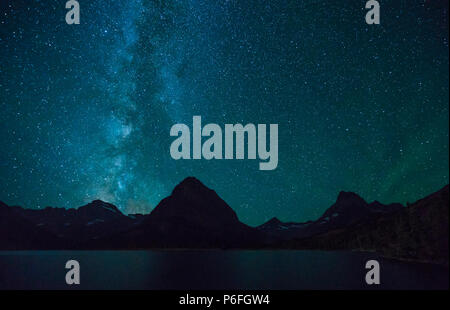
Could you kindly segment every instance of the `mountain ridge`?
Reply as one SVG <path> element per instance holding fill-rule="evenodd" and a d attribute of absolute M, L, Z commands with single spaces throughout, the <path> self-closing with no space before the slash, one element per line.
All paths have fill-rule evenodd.
<path fill-rule="evenodd" d="M 391 214 L 378 214 L 374 217 L 358 223 L 346 229 L 336 229 L 302 239 L 293 239 L 282 242 L 281 248 L 310 249 L 374 251 L 387 257 L 401 259 L 436 263 L 449 266 L 449 184 L 439 190 L 415 202 L 400 210 L 395 211 Z"/>
<path fill-rule="evenodd" d="M 115 205 L 99 200 L 95 200 L 83 206 L 69 209 L 47 207 L 41 210 L 25 209 L 0 202 L 0 250 L 37 249 L 139 249 L 162 248 L 240 248 L 263 249 L 272 248 L 342 250 L 374 250 L 385 255 L 406 259 L 415 259 L 442 263 L 448 256 L 448 218 L 448 185 L 416 202 L 405 207 L 400 204 L 392 204 L 384 205 L 377 201 L 368 203 L 356 193 L 343 191 L 338 194 L 336 201 L 316 220 L 302 223 L 284 222 L 275 217 L 256 227 L 251 227 L 240 221 L 235 211 L 214 191 L 194 177 L 187 177 L 175 187 L 170 196 L 165 198 L 148 214 L 125 215 Z M 395 242 L 396 238 L 403 241 L 399 244 Z M 418 244 L 426 250 L 417 249 Z M 447 232 L 447 238 L 440 236 Z M 364 238 L 368 239 L 362 244 Z"/>

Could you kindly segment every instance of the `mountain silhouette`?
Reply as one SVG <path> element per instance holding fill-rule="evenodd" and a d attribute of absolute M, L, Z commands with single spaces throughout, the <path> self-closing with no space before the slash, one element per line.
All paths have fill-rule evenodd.
<path fill-rule="evenodd" d="M 381 214 L 388 214 L 400 210 L 405 207 L 397 203 L 385 205 L 378 202 L 368 203 L 356 193 L 342 191 L 339 194 L 335 203 L 326 210 L 317 220 L 300 223 L 284 223 L 275 218 L 257 227 L 257 229 L 266 233 L 272 236 L 272 240 L 283 239 L 304 238 L 336 229 L 340 229 L 348 227 L 358 222 L 363 221 Z"/>
<path fill-rule="evenodd" d="M 188 177 L 175 187 L 171 195 L 160 202 L 150 215 L 149 220 L 154 221 L 170 221 L 171 219 L 178 218 L 184 221 L 199 225 L 205 225 L 217 227 L 231 225 L 239 225 L 239 221 L 235 211 L 212 190 L 203 185 L 200 181 L 192 177 Z"/>
<path fill-rule="evenodd" d="M 40 210 L 30 209 L 26 209 L 19 207 L 8 207 L 2 203 L 0 209 L 0 220 L 3 225 L 0 231 L 0 248 L 26 248 L 59 249 L 82 248 L 94 240 L 122 231 L 127 229 L 138 221 L 123 214 L 114 205 L 98 200 L 96 200 L 86 205 L 75 209 L 54 208 L 50 207 Z M 23 235 L 25 231 L 31 233 L 14 243 L 4 241 L 4 239 L 12 238 L 16 238 Z M 31 236 L 38 241 L 29 245 L 28 240 Z"/>
<path fill-rule="evenodd" d="M 55 248 L 61 248 L 64 244 L 64 240 L 36 225 L 16 212 L 16 208 L 10 207 L 0 201 L 0 249 L 5 250 L 41 249 L 47 249 L 50 244 Z"/>
<path fill-rule="evenodd" d="M 240 222 L 234 210 L 213 191 L 207 187 L 194 177 L 188 177 L 175 187 L 170 196 L 162 200 L 149 215 L 145 216 L 141 223 L 136 225 L 127 231 L 103 240 L 97 240 L 96 247 L 104 246 L 109 247 L 130 248 L 244 248 L 261 246 L 264 241 L 264 235 L 255 229 Z"/>
<path fill-rule="evenodd" d="M 113 204 L 97 200 L 75 209 L 54 208 L 50 207 L 40 210 L 25 209 L 17 206 L 8 206 L 0 201 L 0 250 L 53 249 L 139 249 L 162 248 L 239 248 L 265 249 L 270 248 L 339 250 L 365 250 L 376 251 L 384 255 L 399 258 L 443 263 L 448 262 L 448 219 L 449 189 L 448 185 L 439 191 L 405 207 L 400 204 L 382 204 L 378 202 L 367 203 L 364 199 L 352 192 L 340 192 L 335 203 L 328 208 L 317 220 L 302 223 L 284 222 L 274 218 L 257 227 L 251 227 L 241 222 L 235 212 L 214 190 L 210 189 L 194 177 L 188 177 L 175 187 L 170 196 L 165 198 L 148 214 L 125 215 Z"/>
<path fill-rule="evenodd" d="M 399 208 L 395 211 L 386 213 L 385 209 L 374 216 L 355 223 L 343 229 L 334 229 L 305 238 L 292 239 L 284 242 L 283 248 L 308 249 L 343 250 L 351 250 L 374 251 L 389 257 L 438 263 L 448 265 L 449 261 L 449 185 L 440 190 L 404 208 Z M 375 203 L 372 207 L 378 207 Z"/>

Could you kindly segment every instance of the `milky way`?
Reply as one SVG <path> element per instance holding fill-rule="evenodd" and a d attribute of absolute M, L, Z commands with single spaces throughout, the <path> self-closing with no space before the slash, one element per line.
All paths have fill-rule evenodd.
<path fill-rule="evenodd" d="M 118 0 L 112 1 L 80 0 L 81 25 L 65 24 L 65 0 L 18 1 L 2 0 L 0 6 L 0 134 L 2 145 L 0 152 L 0 201 L 32 208 L 42 208 L 46 206 L 75 207 L 94 199 L 113 202 L 125 213 L 148 212 L 186 176 L 195 176 L 212 188 L 234 208 L 243 222 L 258 224 L 274 216 L 284 220 L 299 221 L 317 218 L 332 202 L 340 190 L 355 191 L 368 200 L 403 203 L 417 199 L 447 184 L 449 175 L 448 4 L 443 1 L 382 1 L 381 25 L 366 25 L 364 0 L 344 5 L 334 1 L 286 1 Z M 203 160 L 175 161 L 170 156 L 170 127 L 176 123 L 192 124 L 192 115 L 200 115 L 205 123 L 279 124 L 279 165 L 275 171 L 260 171 L 253 160 L 210 161 Z"/>

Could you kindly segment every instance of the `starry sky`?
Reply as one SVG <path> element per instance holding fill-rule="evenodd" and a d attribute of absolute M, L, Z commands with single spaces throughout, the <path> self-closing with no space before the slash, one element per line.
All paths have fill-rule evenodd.
<path fill-rule="evenodd" d="M 124 213 L 149 212 L 185 177 L 194 176 L 213 189 L 233 208 L 244 223 L 258 225 L 274 216 L 285 221 L 303 221 L 317 218 L 333 203 L 341 190 L 353 191 L 370 201 L 411 203 L 449 183 L 449 88 L 448 1 L 381 0 L 381 25 L 366 25 L 364 1 L 298 0 L 167 0 L 80 0 L 81 25 L 66 25 L 65 0 L 1 0 L 0 7 L 0 200 L 30 208 L 56 207 L 76 207 L 97 198 L 116 204 Z M 173 160 L 170 155 L 170 128 L 178 122 L 191 126 L 193 115 L 201 115 L 203 123 L 279 124 L 279 162 L 276 171 L 259 171 L 258 160 Z"/>

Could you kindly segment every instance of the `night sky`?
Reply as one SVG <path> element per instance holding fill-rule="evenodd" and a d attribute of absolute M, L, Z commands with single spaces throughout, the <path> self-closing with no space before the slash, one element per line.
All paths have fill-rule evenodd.
<path fill-rule="evenodd" d="M 369 201 L 378 200 L 384 203 L 413 201 L 439 189 L 449 182 L 449 87 L 448 1 L 381 1 L 381 25 L 365 24 L 365 1 L 344 1 L 194 0 L 161 1 L 153 0 L 81 0 L 81 25 L 65 24 L 65 0 L 0 0 L 0 200 L 30 208 L 56 207 L 76 207 L 97 198 L 116 204 L 124 213 L 149 212 L 185 177 L 194 176 L 213 189 L 235 210 L 242 221 L 255 226 L 274 216 L 286 221 L 303 221 L 316 218 L 333 203 L 341 190 L 354 191 Z M 193 115 L 201 115 L 203 124 L 279 124 L 279 162 L 276 171 L 259 171 L 258 160 L 173 160 L 170 155 L 170 128 L 178 122 L 191 126 Z"/>

